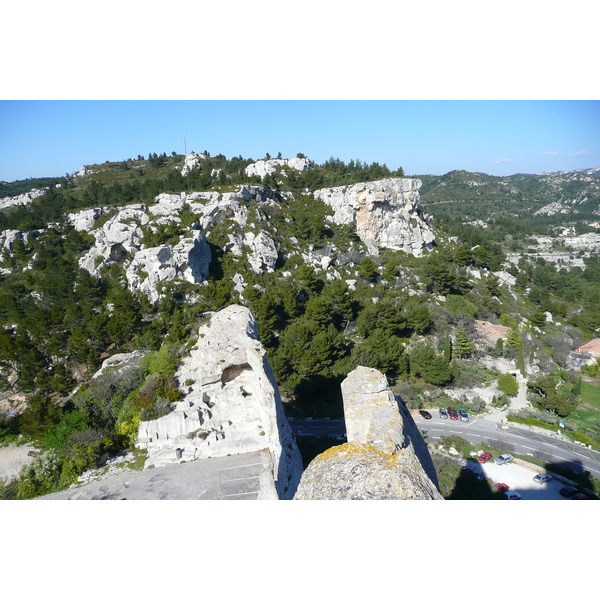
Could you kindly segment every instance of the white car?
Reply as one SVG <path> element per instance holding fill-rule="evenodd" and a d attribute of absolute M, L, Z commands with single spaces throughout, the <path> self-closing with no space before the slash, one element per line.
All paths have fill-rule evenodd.
<path fill-rule="evenodd" d="M 506 495 L 508 500 L 518 500 L 522 499 L 522 497 L 519 493 L 512 491 L 509 491 L 505 492 L 505 496 Z"/>
<path fill-rule="evenodd" d="M 533 477 L 533 480 L 537 483 L 541 485 L 542 484 L 548 482 L 553 479 L 552 476 L 546 473 L 541 473 Z"/>

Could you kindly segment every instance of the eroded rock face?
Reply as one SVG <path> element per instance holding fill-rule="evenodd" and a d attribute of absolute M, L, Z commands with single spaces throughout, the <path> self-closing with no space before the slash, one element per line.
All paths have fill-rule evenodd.
<path fill-rule="evenodd" d="M 247 176 L 256 176 L 263 177 L 267 175 L 275 173 L 279 169 L 286 166 L 298 171 L 305 171 L 312 168 L 312 163 L 309 159 L 303 158 L 295 158 L 291 159 L 276 159 L 260 160 L 247 166 L 245 172 Z"/>
<path fill-rule="evenodd" d="M 139 445 L 149 450 L 146 466 L 159 466 L 170 463 L 265 450 L 278 498 L 293 498 L 302 470 L 302 461 L 284 412 L 276 383 L 264 349 L 258 338 L 256 323 L 250 311 L 242 306 L 232 305 L 212 316 L 209 322 L 200 327 L 198 340 L 189 357 L 185 359 L 177 374 L 184 399 L 176 404 L 168 415 L 152 421 L 141 422 L 139 426 Z"/>
<path fill-rule="evenodd" d="M 14 206 L 17 206 L 29 204 L 35 199 L 41 196 L 47 192 L 47 188 L 40 189 L 32 189 L 31 191 L 15 196 L 8 196 L 0 199 L 0 210 Z"/>
<path fill-rule="evenodd" d="M 67 217 L 75 229 L 75 230 L 89 232 L 94 227 L 96 220 L 102 215 L 102 208 L 92 208 L 68 214 Z"/>
<path fill-rule="evenodd" d="M 98 275 L 101 265 L 106 262 L 115 262 L 121 264 L 125 261 L 128 255 L 134 253 L 138 250 L 143 234 L 142 228 L 148 224 L 149 218 L 146 212 L 146 207 L 142 204 L 135 204 L 122 208 L 100 228 L 91 232 L 95 238 L 95 244 L 79 261 L 80 267 L 85 269 L 93 275 Z"/>
<path fill-rule="evenodd" d="M 416 179 L 395 178 L 315 191 L 314 195 L 333 208 L 334 212 L 332 219 L 335 223 L 354 226 L 357 234 L 374 256 L 378 254 L 377 246 L 403 251 L 421 257 L 425 248 L 430 248 L 435 239 L 434 234 L 422 214 L 419 196 L 421 181 Z"/>
<path fill-rule="evenodd" d="M 181 172 L 183 176 L 185 176 L 194 169 L 197 168 L 202 160 L 206 160 L 206 155 L 199 153 L 190 153 L 185 156 L 184 165 Z"/>
<path fill-rule="evenodd" d="M 191 238 L 184 238 L 174 246 L 167 244 L 137 251 L 126 270 L 126 276 L 130 288 L 139 290 L 146 294 L 151 302 L 155 302 L 160 298 L 159 287 L 161 283 L 179 279 L 194 283 L 200 283 L 208 278 L 211 254 L 205 235 L 199 231 L 193 231 Z"/>
<path fill-rule="evenodd" d="M 342 382 L 342 391 L 348 443 L 333 447 L 315 458 L 303 474 L 295 499 L 443 499 L 437 488 L 437 477 L 428 451 L 409 412 L 400 409 L 384 375 L 374 369 L 359 366 Z"/>

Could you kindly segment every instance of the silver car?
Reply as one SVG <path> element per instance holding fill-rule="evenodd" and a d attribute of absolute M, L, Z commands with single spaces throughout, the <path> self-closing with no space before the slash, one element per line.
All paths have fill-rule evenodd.
<path fill-rule="evenodd" d="M 513 461 L 514 459 L 513 455 L 507 454 L 502 454 L 494 459 L 494 462 L 499 465 L 503 465 Z"/>
<path fill-rule="evenodd" d="M 552 476 L 546 473 L 541 473 L 533 477 L 533 479 L 536 483 L 541 484 L 548 482 L 552 480 Z"/>
<path fill-rule="evenodd" d="M 469 418 L 468 414 L 465 409 L 461 409 L 459 410 L 459 414 L 461 421 L 469 422 Z"/>
<path fill-rule="evenodd" d="M 448 419 L 448 414 L 446 409 L 444 408 L 440 408 L 439 411 L 440 418 L 444 419 Z"/>

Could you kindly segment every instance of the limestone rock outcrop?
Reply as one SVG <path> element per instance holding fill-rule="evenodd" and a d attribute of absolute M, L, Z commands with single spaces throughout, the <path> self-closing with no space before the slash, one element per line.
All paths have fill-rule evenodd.
<path fill-rule="evenodd" d="M 84 210 L 68 214 L 67 217 L 75 229 L 75 230 L 88 232 L 92 230 L 97 219 L 102 215 L 103 209 L 99 207 Z"/>
<path fill-rule="evenodd" d="M 150 219 L 146 212 L 146 207 L 142 204 L 134 204 L 119 209 L 117 213 L 113 216 L 100 228 L 92 231 L 95 238 L 95 243 L 90 249 L 80 260 L 79 265 L 94 275 L 98 275 L 101 265 L 107 262 L 114 262 L 121 264 L 125 261 L 128 255 L 134 253 L 138 250 L 143 234 L 142 227 L 148 224 Z"/>
<path fill-rule="evenodd" d="M 47 188 L 40 189 L 32 189 L 31 191 L 15 196 L 8 196 L 0 199 L 0 210 L 14 206 L 17 206 L 29 204 L 35 199 L 41 196 L 46 193 Z"/>
<path fill-rule="evenodd" d="M 0 232 L 0 261 L 2 261 L 2 255 L 1 251 L 4 250 L 8 251 L 10 253 L 13 251 L 14 241 L 19 240 L 26 244 L 28 243 L 29 235 L 27 232 L 22 232 L 18 230 L 5 230 Z"/>
<path fill-rule="evenodd" d="M 202 160 L 206 160 L 206 155 L 199 153 L 195 153 L 191 153 L 186 155 L 184 161 L 184 165 L 181 172 L 182 176 L 185 176 L 194 169 L 197 168 Z"/>
<path fill-rule="evenodd" d="M 348 375 L 342 384 L 342 391 L 348 443 L 331 448 L 314 459 L 303 474 L 295 498 L 299 500 L 314 499 L 443 499 L 437 488 L 437 476 L 427 448 L 409 412 L 400 408 L 383 374 L 374 369 L 359 367 Z"/>
<path fill-rule="evenodd" d="M 312 162 L 306 158 L 296 158 L 290 159 L 274 159 L 260 160 L 247 166 L 245 172 L 247 176 L 256 176 L 263 177 L 267 175 L 275 173 L 279 169 L 285 166 L 298 171 L 304 171 L 312 169 Z"/>
<path fill-rule="evenodd" d="M 205 236 L 201 231 L 192 231 L 191 238 L 182 238 L 180 242 L 173 246 L 166 244 L 156 247 L 147 248 L 136 252 L 126 270 L 126 277 L 130 288 L 139 290 L 146 294 L 152 304 L 160 298 L 159 287 L 161 283 L 179 279 L 194 283 L 200 283 L 208 278 L 211 259 L 211 251 Z"/>
<path fill-rule="evenodd" d="M 422 213 L 419 197 L 421 181 L 417 179 L 393 178 L 378 181 L 318 190 L 314 195 L 330 206 L 334 210 L 333 222 L 353 226 L 361 240 L 366 244 L 371 255 L 378 255 L 378 246 L 406 252 L 421 257 L 425 248 L 431 248 L 436 237 Z"/>
<path fill-rule="evenodd" d="M 302 461 L 291 430 L 284 413 L 276 382 L 264 349 L 258 338 L 256 322 L 248 308 L 232 305 L 211 316 L 210 321 L 199 328 L 197 343 L 176 373 L 184 399 L 175 404 L 170 413 L 156 420 L 140 422 L 138 444 L 149 452 L 145 467 L 206 458 L 262 451 L 268 468 L 264 478 L 274 483 L 278 499 L 293 498 L 302 470 Z"/>

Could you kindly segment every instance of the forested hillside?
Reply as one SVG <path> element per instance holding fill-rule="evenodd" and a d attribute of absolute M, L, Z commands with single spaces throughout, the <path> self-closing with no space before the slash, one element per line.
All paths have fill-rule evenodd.
<path fill-rule="evenodd" d="M 234 303 L 246 304 L 256 316 L 260 335 L 285 400 L 287 416 L 342 417 L 339 383 L 358 364 L 382 370 L 411 409 L 444 399 L 444 390 L 493 380 L 497 374 L 478 366 L 475 359 L 483 354 L 508 358 L 530 376 L 532 402 L 541 411 L 565 418 L 577 408 L 581 385 L 568 353 L 600 332 L 600 255 L 593 246 L 576 252 L 582 266 L 557 266 L 529 249 L 535 235 L 553 236 L 559 245 L 561 228 L 569 228 L 573 235 L 595 231 L 599 197 L 596 176 L 574 177 L 557 190 L 539 176 L 500 178 L 454 171 L 442 177 L 422 176 L 421 204 L 436 232 L 435 246 L 421 257 L 382 247 L 377 255 L 370 254 L 351 226 L 333 223 L 331 208 L 312 195 L 317 189 L 404 176 L 403 170 L 357 160 L 347 163 L 335 158 L 300 172 L 286 166 L 261 178 L 244 174 L 253 159 L 210 155 L 206 150 L 199 166 L 182 176 L 183 156 L 163 153 L 86 167 L 86 174 L 47 181 L 27 180 L 31 187 L 47 185 L 46 193 L 29 204 L 0 211 L 2 250 L 0 266 L 0 382 L 5 413 L 0 422 L 0 443 L 23 437 L 47 452 L 37 472 L 4 490 L 5 497 L 30 497 L 70 483 L 84 470 L 100 463 L 102 455 L 133 446 L 138 421 L 165 414 L 180 395 L 174 369 L 207 313 Z M 157 302 L 130 285 L 126 272 L 133 258 L 131 251 L 97 262 L 94 276 L 80 262 L 97 241 L 95 235 L 122 206 L 137 205 L 147 215 L 159 194 L 228 193 L 247 185 L 268 201 L 239 201 L 249 218 L 243 223 L 230 216 L 211 220 L 187 201 L 175 216 L 152 220 L 142 228 L 141 248 L 173 247 L 199 229 L 206 237 L 211 256 L 209 276 L 201 284 L 175 279 L 162 284 Z M 90 378 L 110 355 L 135 351 L 145 357 L 127 379 Z M 262 231 L 272 239 L 278 253 L 273 268 L 253 269 L 248 248 L 231 240 L 255 240 Z M 503 343 L 489 345 L 476 334 L 475 319 L 505 325 L 512 333 Z M 100 209 L 90 230 L 77 229 L 69 216 L 90 208 Z M 569 208 L 569 212 L 535 216 L 535 211 L 554 201 Z M 1 188 L 8 195 L 27 191 L 27 182 L 14 182 Z M 585 434 L 600 441 L 600 429 L 591 428 Z M 195 202 L 212 202 L 206 194 Z"/>

